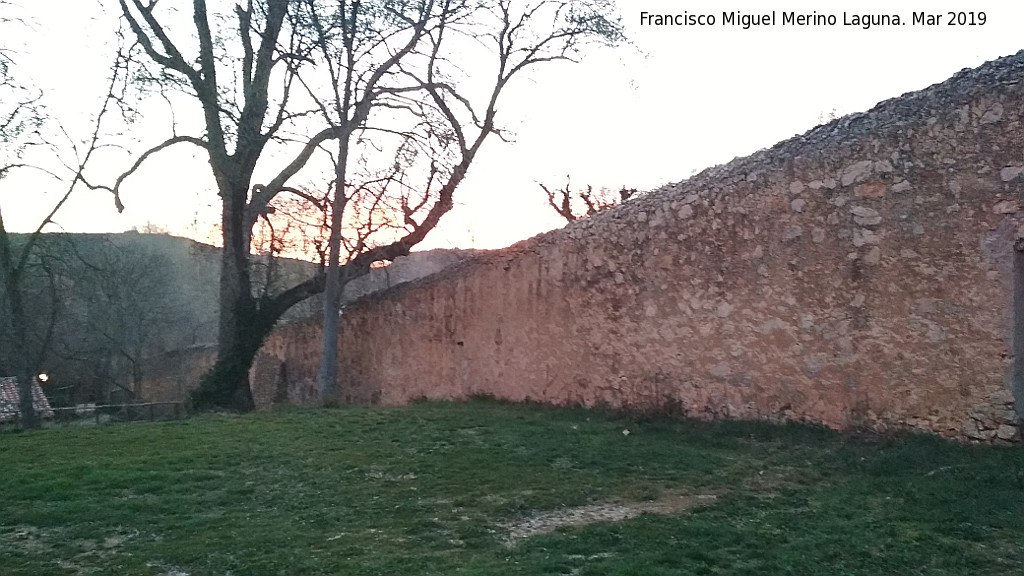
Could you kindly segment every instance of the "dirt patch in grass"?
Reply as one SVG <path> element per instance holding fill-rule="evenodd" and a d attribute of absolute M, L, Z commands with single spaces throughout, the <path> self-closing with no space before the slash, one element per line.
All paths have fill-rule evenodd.
<path fill-rule="evenodd" d="M 93 560 L 106 558 L 119 553 L 121 547 L 128 541 L 139 535 L 137 530 L 119 530 L 114 533 L 95 539 L 68 539 L 61 529 L 46 529 L 25 525 L 18 525 L 0 530 L 0 548 L 14 551 L 25 555 L 49 559 L 60 568 L 77 575 L 94 573 L 98 570 L 89 567 Z"/>
<path fill-rule="evenodd" d="M 18 525 L 0 531 L 0 547 L 28 554 L 36 554 L 43 555 L 53 553 L 53 548 L 49 543 L 50 535 L 43 530 L 33 526 Z"/>
<path fill-rule="evenodd" d="M 665 493 L 655 500 L 636 502 L 612 501 L 538 513 L 530 516 L 503 523 L 501 527 L 505 533 L 504 541 L 507 547 L 512 547 L 522 540 L 551 532 L 563 527 L 580 526 L 603 522 L 616 522 L 631 519 L 644 514 L 670 515 L 683 513 L 700 506 L 710 504 L 716 500 L 717 496 L 710 494 L 695 495 L 691 494 Z"/>

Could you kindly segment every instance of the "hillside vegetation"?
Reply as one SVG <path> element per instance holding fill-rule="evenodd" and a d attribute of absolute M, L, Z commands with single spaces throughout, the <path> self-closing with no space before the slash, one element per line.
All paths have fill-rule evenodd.
<path fill-rule="evenodd" d="M 218 322 L 217 299 L 220 249 L 167 234 L 44 234 L 26 274 L 24 296 L 29 317 L 30 349 L 43 353 L 43 370 L 51 376 L 45 391 L 56 405 L 87 401 L 104 402 L 131 399 L 144 370 L 146 358 L 168 351 L 215 341 Z M 316 273 L 315 264 L 279 258 L 269 267 L 265 258 L 252 273 L 263 281 L 259 288 L 274 290 L 277 285 Z M 13 363 L 5 336 L 0 338 L 0 375 L 13 374 Z M 23 236 L 13 235 L 15 247 L 25 240 Z M 295 314 L 310 314 L 308 307 L 296 309 Z"/>
<path fill-rule="evenodd" d="M 51 378 L 44 388 L 53 403 L 59 406 L 83 402 L 115 402 L 133 400 L 151 357 L 194 346 L 208 346 L 215 342 L 218 325 L 218 297 L 221 249 L 172 235 L 129 232 L 96 234 L 44 234 L 27 279 L 26 302 L 30 318 L 31 347 L 44 353 L 44 370 Z M 355 280 L 345 290 L 346 301 L 441 270 L 472 255 L 472 251 L 436 250 L 409 255 L 388 266 L 374 269 L 370 275 Z M 258 292 L 274 293 L 294 285 L 320 271 L 318 264 L 290 258 L 257 259 L 251 272 Z M 293 307 L 281 321 L 285 322 L 321 315 L 322 303 L 318 296 Z M 13 361 L 5 335 L 0 334 L 0 376 L 13 374 Z M 16 245 L 24 241 L 24 236 L 12 235 Z"/>

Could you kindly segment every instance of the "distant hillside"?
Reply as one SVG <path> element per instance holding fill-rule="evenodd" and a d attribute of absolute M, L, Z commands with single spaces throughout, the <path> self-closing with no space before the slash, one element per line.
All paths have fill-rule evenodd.
<path fill-rule="evenodd" d="M 32 324 L 33 346 L 43 350 L 51 380 L 47 393 L 58 405 L 81 401 L 106 401 L 133 397 L 136 384 L 141 380 L 146 358 L 189 347 L 209 345 L 216 341 L 221 248 L 170 235 L 129 232 L 96 234 L 58 233 L 44 235 L 27 282 L 27 302 Z M 474 252 L 436 250 L 410 255 L 350 283 L 342 294 L 345 301 L 434 273 L 471 256 Z M 268 284 L 271 293 L 287 288 L 319 273 L 319 265 L 301 260 L 275 259 L 272 264 L 258 257 L 252 273 L 255 290 L 263 290 Z M 319 315 L 323 304 L 318 297 L 296 305 L 281 321 L 287 322 Z M 0 375 L 11 371 L 10 355 L 0 337 Z M 25 235 L 12 235 L 16 247 L 24 241 Z"/>

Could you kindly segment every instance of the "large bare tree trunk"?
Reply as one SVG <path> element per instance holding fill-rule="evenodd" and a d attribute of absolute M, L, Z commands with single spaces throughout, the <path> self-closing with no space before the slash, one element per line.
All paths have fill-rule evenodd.
<path fill-rule="evenodd" d="M 348 148 L 347 138 L 343 138 L 339 144 L 339 160 L 336 168 L 334 198 L 332 200 L 332 215 L 331 232 L 329 240 L 329 257 L 324 295 L 322 332 L 323 336 L 321 360 L 318 376 L 318 382 L 321 402 L 329 404 L 338 401 L 337 381 L 338 377 L 337 370 L 340 304 L 342 290 L 346 282 L 347 271 L 340 268 L 341 234 L 343 215 L 347 200 L 346 191 Z"/>
<path fill-rule="evenodd" d="M 318 383 L 321 402 L 325 404 L 330 404 L 337 401 L 337 370 L 340 302 L 341 291 L 343 284 L 339 267 L 340 234 L 332 231 L 330 242 L 330 249 L 329 260 L 324 297 L 322 330 L 323 336 L 321 360 L 318 375 Z M 341 228 L 336 223 L 334 230 Z"/>
<path fill-rule="evenodd" d="M 190 401 L 196 408 L 227 407 L 244 413 L 255 408 L 248 379 L 248 368 L 271 327 L 261 327 L 261 315 L 251 291 L 251 281 L 248 268 L 249 252 L 249 240 L 244 215 L 245 194 L 228 193 L 223 195 L 222 225 L 224 242 L 222 254 L 220 285 L 220 309 L 218 339 L 218 356 L 214 367 L 202 380 L 199 387 L 191 396 Z"/>

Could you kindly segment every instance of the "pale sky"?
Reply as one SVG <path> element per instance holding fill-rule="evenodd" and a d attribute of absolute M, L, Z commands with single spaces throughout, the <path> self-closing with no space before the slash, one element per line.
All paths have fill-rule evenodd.
<path fill-rule="evenodd" d="M 867 110 L 880 101 L 942 81 L 962 69 L 1024 49 L 1024 2 L 862 1 L 811 2 L 619 0 L 619 7 L 632 45 L 591 51 L 581 64 L 556 64 L 537 69 L 529 78 L 520 78 L 499 109 L 498 123 L 514 132 L 515 143 L 488 141 L 456 196 L 456 205 L 422 247 L 497 248 L 564 224 L 548 206 L 537 181 L 561 188 L 569 174 L 574 186 L 652 189 L 807 131 L 833 110 L 841 115 Z M 203 238 L 216 218 L 217 200 L 205 161 L 188 153 L 171 153 L 150 165 L 124 189 L 125 213 L 118 215 L 108 194 L 82 192 L 56 219 L 65 231 L 120 231 L 149 222 L 180 234 Z M 104 46 L 112 18 L 95 20 L 98 2 L 82 0 L 24 0 L 25 12 L 37 12 L 35 30 L 18 53 L 61 117 L 86 115 L 96 108 L 107 61 Z M 0 193 L 9 227 L 21 230 L 35 226 L 38 212 L 53 195 L 42 195 L 29 183 L 14 195 L 6 182 Z M 641 13 L 715 15 L 715 26 L 641 26 Z M 760 13 L 775 11 L 776 25 L 745 28 L 723 24 L 723 12 Z M 815 12 L 836 17 L 836 26 L 783 26 L 782 12 Z M 846 27 L 842 22 L 864 14 L 898 14 L 905 26 Z M 986 23 L 980 26 L 948 26 L 948 10 L 963 11 L 969 4 L 974 13 L 984 12 Z M 942 24 L 934 27 L 910 24 L 915 10 L 942 15 Z M 147 110 L 146 125 L 159 127 L 165 110 Z"/>

